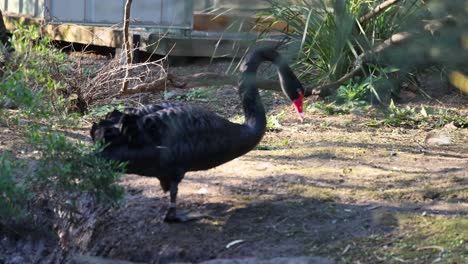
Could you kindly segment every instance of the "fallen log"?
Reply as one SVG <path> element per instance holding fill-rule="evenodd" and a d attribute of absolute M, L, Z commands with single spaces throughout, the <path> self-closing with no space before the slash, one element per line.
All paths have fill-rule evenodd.
<path fill-rule="evenodd" d="M 233 75 L 227 75 L 212 73 L 200 73 L 181 77 L 177 77 L 173 76 L 171 81 L 173 85 L 178 88 L 191 88 L 203 86 L 216 85 L 231 85 L 235 86 L 238 85 L 238 77 Z M 259 78 L 257 80 L 257 88 L 262 90 L 281 91 L 281 86 L 279 80 L 271 80 Z M 306 96 L 312 95 L 312 86 L 306 84 L 305 88 L 306 92 Z M 176 83 L 179 85 L 174 85 Z"/>

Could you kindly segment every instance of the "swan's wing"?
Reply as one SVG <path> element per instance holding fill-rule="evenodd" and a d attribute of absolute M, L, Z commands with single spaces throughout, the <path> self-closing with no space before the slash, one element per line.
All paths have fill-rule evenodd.
<path fill-rule="evenodd" d="M 142 116 L 155 113 L 162 110 L 166 109 L 179 108 L 185 106 L 186 104 L 179 102 L 162 102 L 162 103 L 147 105 L 142 106 L 137 108 L 127 108 L 123 111 L 128 114 L 132 114 L 140 116 Z"/>
<path fill-rule="evenodd" d="M 236 157 L 241 154 L 246 153 L 240 147 L 246 143 L 244 139 L 248 137 L 244 132 L 241 125 L 232 123 L 218 115 L 203 108 L 189 105 L 180 105 L 166 108 L 141 117 L 128 115 L 122 120 L 122 132 L 128 140 L 130 148 L 138 152 L 139 158 L 144 152 L 148 159 L 155 159 L 164 166 L 179 166 L 187 169 L 196 168 L 206 168 L 214 166 Z"/>

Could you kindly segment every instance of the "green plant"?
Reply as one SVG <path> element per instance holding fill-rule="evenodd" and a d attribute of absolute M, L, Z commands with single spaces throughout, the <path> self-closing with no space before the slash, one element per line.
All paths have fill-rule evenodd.
<path fill-rule="evenodd" d="M 108 113 L 114 110 L 114 109 L 117 110 L 122 111 L 125 107 L 122 103 L 114 100 L 111 101 L 111 102 L 101 106 L 97 107 L 91 109 L 89 113 L 84 116 L 85 119 L 90 118 L 101 118 L 103 117 Z"/>
<path fill-rule="evenodd" d="M 339 18 L 335 16 L 332 9 L 323 0 L 316 3 L 310 3 L 310 1 L 297 1 L 293 3 L 286 1 L 271 1 L 271 8 L 262 15 L 273 17 L 277 21 L 283 21 L 287 22 L 291 30 L 289 37 L 301 47 L 297 57 L 297 65 L 304 78 L 308 79 L 312 82 L 319 83 L 331 80 L 335 80 L 345 73 L 350 62 L 348 59 L 350 54 L 344 55 L 350 51 L 347 47 L 347 43 L 352 31 L 352 17 L 349 16 L 349 12 L 345 12 Z"/>
<path fill-rule="evenodd" d="M 17 179 L 15 174 L 21 170 L 21 165 L 10 157 L 9 153 L 4 151 L 0 155 L 0 224 L 4 224 L 12 220 L 14 221 L 23 218 L 26 214 L 26 203 L 28 196 L 22 182 Z"/>
<path fill-rule="evenodd" d="M 343 114 L 348 114 L 353 110 L 343 105 L 339 105 L 335 103 L 337 102 L 332 102 L 328 103 L 323 101 L 317 101 L 307 105 L 307 109 L 308 111 L 321 113 L 326 115 Z"/>
<path fill-rule="evenodd" d="M 424 107 L 425 106 L 417 107 L 408 106 L 402 107 L 396 106 L 392 100 L 390 104 L 384 113 L 385 117 L 381 120 L 373 120 L 366 125 L 374 127 L 382 125 L 397 127 L 407 127 L 411 128 L 415 127 L 422 128 L 437 128 L 442 127 L 447 124 L 451 123 L 455 126 L 462 128 L 468 128 L 468 116 L 464 116 L 455 111 L 448 109 L 432 109 Z"/>
<path fill-rule="evenodd" d="M 369 82 L 357 83 L 349 82 L 349 83 L 345 85 L 341 85 L 337 90 L 336 98 L 338 103 L 357 102 L 362 101 L 366 101 L 367 97 L 369 96 L 370 88 L 370 84 Z"/>
<path fill-rule="evenodd" d="M 393 100 L 388 108 L 389 113 L 387 117 L 383 122 L 385 125 L 400 126 L 408 126 L 412 127 L 418 125 L 426 120 L 428 116 L 426 111 L 423 106 L 419 111 L 414 107 L 409 106 L 403 107 L 395 107 Z"/>
<path fill-rule="evenodd" d="M 277 131 L 282 129 L 282 126 L 279 121 L 285 117 L 285 113 L 286 112 L 282 111 L 281 112 L 275 115 L 266 115 L 267 121 L 266 127 L 268 131 Z M 238 123 L 244 123 L 245 119 L 245 117 L 240 115 L 237 115 L 230 119 L 231 122 Z"/>
<path fill-rule="evenodd" d="M 5 71 L 1 78 L 0 89 L 0 101 L 4 99 L 8 99 L 21 108 L 34 115 L 39 115 L 46 116 L 49 112 L 62 113 L 66 112 L 68 101 L 64 97 L 62 93 L 65 85 L 60 73 L 67 70 L 65 60 L 66 58 L 64 54 L 52 47 L 50 38 L 46 36 L 41 35 L 38 26 L 32 25 L 24 25 L 18 22 L 11 38 L 11 42 L 15 49 L 15 52 L 11 54 L 5 64 Z"/>
<path fill-rule="evenodd" d="M 114 202 L 121 198 L 123 194 L 123 188 L 117 184 L 120 178 L 120 171 L 124 171 L 124 165 L 117 162 L 104 160 L 95 154 L 99 149 L 87 146 L 80 142 L 74 142 L 67 140 L 63 134 L 51 131 L 42 132 L 38 129 L 31 129 L 28 136 L 31 144 L 38 152 L 40 156 L 33 174 L 27 178 L 29 188 L 38 194 L 41 194 L 54 200 L 61 205 L 66 201 L 73 205 L 82 196 L 88 194 L 95 198 L 99 202 Z"/>
<path fill-rule="evenodd" d="M 37 159 L 33 166 L 29 166 L 14 159 L 6 152 L 1 153 L 0 158 L 0 224 L 7 225 L 27 216 L 32 204 L 41 199 L 46 199 L 49 205 L 70 216 L 75 212 L 78 203 L 90 198 L 95 202 L 107 204 L 113 204 L 123 196 L 123 187 L 117 184 L 120 178 L 120 172 L 124 170 L 125 164 L 105 160 L 97 156 L 95 152 L 100 151 L 99 147 L 89 147 L 80 142 L 69 141 L 63 134 L 46 129 L 42 132 L 37 126 L 33 126 L 28 132 L 29 141 L 36 150 Z"/>
<path fill-rule="evenodd" d="M 347 73 L 354 67 L 354 63 L 359 60 L 359 55 L 380 44 L 392 34 L 399 31 L 412 21 L 416 21 L 426 14 L 425 9 L 418 0 L 402 1 L 387 9 L 374 18 L 359 22 L 361 17 L 375 8 L 381 1 L 359 0 L 343 1 L 345 0 L 327 1 L 323 0 L 315 1 L 302 0 L 298 1 L 287 1 L 271 0 L 271 8 L 260 14 L 274 19 L 272 25 L 282 21 L 288 24 L 288 35 L 291 43 L 299 48 L 296 59 L 296 66 L 305 82 L 321 84 L 336 81 Z M 361 69 L 369 76 L 375 76 L 373 67 Z"/>
<path fill-rule="evenodd" d="M 461 128 L 468 128 L 468 116 L 464 116 L 456 112 L 451 112 L 453 113 L 448 113 L 441 115 L 435 125 L 437 127 L 441 127 L 446 124 L 451 123 L 455 126 Z"/>
<path fill-rule="evenodd" d="M 356 92 L 355 91 L 351 91 L 344 87 L 339 88 L 344 90 L 339 93 L 347 93 L 344 95 L 339 95 L 339 97 L 334 97 L 326 98 L 330 102 L 322 101 L 316 101 L 308 105 L 307 106 L 307 110 L 310 111 L 322 113 L 328 115 L 341 114 L 358 113 L 363 112 L 368 110 L 371 106 L 368 101 L 365 100 L 359 96 L 351 94 Z"/>
<path fill-rule="evenodd" d="M 184 95 L 181 95 L 176 97 L 178 100 L 191 101 L 207 102 L 211 100 L 210 98 L 212 97 L 213 89 L 211 88 L 195 88 L 197 89 L 192 89 Z"/>
<path fill-rule="evenodd" d="M 286 112 L 282 111 L 281 112 L 275 115 L 267 115 L 267 124 L 266 126 L 268 131 L 275 131 L 280 130 L 282 129 L 282 125 L 280 124 L 280 120 L 285 117 L 285 113 Z"/>

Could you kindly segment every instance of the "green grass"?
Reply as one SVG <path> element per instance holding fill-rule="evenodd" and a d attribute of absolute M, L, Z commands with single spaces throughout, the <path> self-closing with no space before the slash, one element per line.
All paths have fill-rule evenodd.
<path fill-rule="evenodd" d="M 358 261 L 364 263 L 413 263 L 417 264 L 434 263 L 467 263 L 468 259 L 468 220 L 461 217 L 433 216 L 406 213 L 393 215 L 398 221 L 398 227 L 389 233 L 378 233 L 364 237 L 341 241 L 323 246 L 321 245 L 312 253 L 327 256 L 333 255 L 340 263 L 355 263 Z"/>
<path fill-rule="evenodd" d="M 403 260 L 415 263 L 426 263 L 430 262 L 447 263 L 466 263 L 468 260 L 467 244 L 468 230 L 468 219 L 457 218 L 453 219 L 439 216 L 425 216 L 404 214 L 398 216 L 400 226 L 398 230 L 399 239 L 385 248 L 376 249 L 376 255 L 390 262 L 399 262 Z"/>
<path fill-rule="evenodd" d="M 288 187 L 288 193 L 295 195 L 301 196 L 301 197 L 323 202 L 329 202 L 334 201 L 339 198 L 338 197 L 331 188 L 321 188 L 310 185 L 296 185 Z"/>
<path fill-rule="evenodd" d="M 282 126 L 280 122 L 284 119 L 286 114 L 283 110 L 279 113 L 274 115 L 268 115 L 266 116 L 267 120 L 267 124 L 266 125 L 267 131 L 278 131 L 282 129 Z M 231 120 L 229 121 L 240 124 L 244 123 L 245 119 L 243 115 L 237 115 L 229 119 Z"/>
<path fill-rule="evenodd" d="M 216 87 L 214 86 L 212 87 L 208 87 L 194 88 L 189 90 L 186 94 L 177 96 L 176 98 L 177 100 L 186 101 L 187 101 L 209 102 L 215 100 L 215 96 L 213 94 L 215 93 Z"/>

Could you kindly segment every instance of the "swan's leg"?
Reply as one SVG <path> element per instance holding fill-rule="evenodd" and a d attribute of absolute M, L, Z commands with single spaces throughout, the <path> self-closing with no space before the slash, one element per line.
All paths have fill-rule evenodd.
<path fill-rule="evenodd" d="M 177 219 L 176 201 L 177 197 L 178 189 L 178 183 L 173 181 L 170 184 L 170 202 L 168 211 L 166 215 L 165 221 L 170 222 L 178 222 Z"/>
<path fill-rule="evenodd" d="M 165 221 L 167 222 L 171 222 L 176 223 L 192 221 L 198 220 L 202 217 L 192 216 L 188 216 L 179 212 L 177 212 L 176 206 L 176 202 L 178 190 L 178 182 L 172 181 L 170 184 L 170 202 L 168 211 L 166 215 Z"/>

